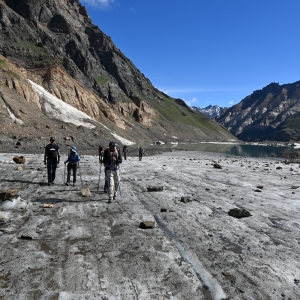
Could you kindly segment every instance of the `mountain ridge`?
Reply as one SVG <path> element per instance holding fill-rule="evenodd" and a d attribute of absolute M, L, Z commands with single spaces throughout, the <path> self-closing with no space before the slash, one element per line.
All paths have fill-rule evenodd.
<path fill-rule="evenodd" d="M 300 135 L 297 128 L 300 124 L 293 122 L 293 127 L 282 127 L 282 124 L 287 124 L 289 118 L 300 111 L 300 81 L 295 81 L 297 82 L 287 84 L 271 83 L 260 90 L 256 90 L 250 95 L 246 97 L 240 102 L 227 110 L 215 119 L 240 139 L 246 141 L 260 141 L 264 140 L 285 141 L 292 141 L 299 140 Z"/>
<path fill-rule="evenodd" d="M 174 99 L 155 88 L 151 83 L 114 44 L 110 37 L 106 35 L 96 26 L 92 22 L 85 7 L 76 0 L 63 0 L 59 2 L 52 0 L 45 1 L 39 0 L 0 0 L 0 33 L 3 43 L 0 44 L 0 52 L 3 56 L 0 65 L 0 82 L 32 101 L 39 107 L 39 97 L 26 82 L 27 78 L 40 85 L 60 99 L 90 115 L 96 121 L 100 121 L 120 134 L 124 134 L 129 138 L 136 141 L 147 141 L 175 135 L 184 141 L 203 140 L 222 140 L 231 139 L 232 135 L 221 127 L 207 118 L 194 113 L 181 99 Z M 135 124 L 135 133 L 131 132 L 129 124 Z"/>

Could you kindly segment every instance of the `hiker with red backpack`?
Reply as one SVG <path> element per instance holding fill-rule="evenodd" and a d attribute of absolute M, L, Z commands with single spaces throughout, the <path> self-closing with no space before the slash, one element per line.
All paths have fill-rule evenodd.
<path fill-rule="evenodd" d="M 118 169 L 119 164 L 122 163 L 122 158 L 121 153 L 119 148 L 117 148 L 115 143 L 114 142 L 110 142 L 108 148 L 104 150 L 103 162 L 105 167 L 105 179 L 107 180 L 108 184 L 108 193 L 109 199 L 108 203 L 111 203 L 111 201 L 116 199 L 116 197 L 118 189 L 118 187 L 120 191 L 119 181 L 120 181 Z"/>

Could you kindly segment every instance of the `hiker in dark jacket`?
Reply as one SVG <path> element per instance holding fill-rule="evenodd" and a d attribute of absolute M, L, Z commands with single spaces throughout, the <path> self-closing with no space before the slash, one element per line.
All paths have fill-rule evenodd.
<path fill-rule="evenodd" d="M 140 162 L 142 159 L 142 157 L 144 153 L 144 149 L 141 147 L 138 148 L 139 158 Z"/>
<path fill-rule="evenodd" d="M 60 157 L 59 146 L 55 143 L 55 139 L 56 138 L 52 137 L 50 139 L 50 144 L 48 144 L 45 148 L 44 160 L 44 164 L 47 165 L 48 175 L 48 185 L 53 184 L 56 176 L 56 168 L 60 161 Z"/>
<path fill-rule="evenodd" d="M 110 142 L 109 144 L 109 148 L 105 149 L 104 154 L 103 161 L 105 168 L 105 178 L 109 183 L 109 187 L 108 191 L 109 201 L 108 203 L 112 202 L 111 201 L 116 199 L 117 192 L 119 185 L 120 178 L 119 177 L 118 167 L 121 162 L 122 164 L 122 159 L 120 151 L 116 146 L 114 142 Z"/>
<path fill-rule="evenodd" d="M 127 156 L 128 148 L 125 144 L 123 147 L 123 154 L 125 161 L 127 158 Z"/>
<path fill-rule="evenodd" d="M 68 163 L 67 168 L 67 180 L 66 185 L 70 185 L 71 170 L 73 170 L 73 186 L 75 185 L 76 181 L 76 176 L 78 164 L 80 161 L 80 157 L 77 152 L 77 150 L 75 146 L 71 146 L 70 149 L 70 154 L 69 152 L 68 158 L 64 163 L 64 164 Z"/>

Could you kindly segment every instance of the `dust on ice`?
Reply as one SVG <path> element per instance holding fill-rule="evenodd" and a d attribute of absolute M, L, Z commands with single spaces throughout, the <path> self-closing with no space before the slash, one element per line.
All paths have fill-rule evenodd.
<path fill-rule="evenodd" d="M 0 204 L 7 220 L 0 225 L 0 271 L 0 297 L 7 299 L 29 298 L 36 299 L 249 299 L 300 299 L 300 233 L 299 166 L 295 164 L 284 164 L 278 158 L 243 158 L 210 153 L 185 151 L 166 153 L 155 156 L 144 156 L 142 162 L 135 156 L 123 161 L 120 171 L 121 176 L 120 191 L 117 200 L 111 204 L 107 203 L 107 195 L 102 190 L 104 183 L 97 156 L 83 156 L 80 169 L 84 187 L 89 187 L 92 196 L 84 199 L 80 193 L 80 179 L 75 187 L 64 186 L 64 167 L 58 167 L 56 185 L 46 186 L 46 168 L 42 165 L 43 158 L 39 155 L 26 155 L 27 161 L 22 171 L 17 170 L 10 154 L 0 154 L 1 175 L 0 182 L 1 191 L 13 188 L 19 190 L 18 198 L 10 205 L 5 201 Z M 251 212 L 252 217 L 237 219 L 229 216 L 228 211 L 233 208 L 245 208 Z M 139 223 L 148 220 L 157 222 L 153 229 L 144 230 L 139 228 Z M 147 192 L 147 186 L 165 186 L 162 192 Z M 44 203 L 54 203 L 54 208 L 43 208 Z M 220 164 L 222 169 L 213 168 L 214 163 Z M 30 236 L 33 240 L 24 240 L 21 236 Z M 186 203 L 180 201 L 182 197 L 189 199 Z"/>

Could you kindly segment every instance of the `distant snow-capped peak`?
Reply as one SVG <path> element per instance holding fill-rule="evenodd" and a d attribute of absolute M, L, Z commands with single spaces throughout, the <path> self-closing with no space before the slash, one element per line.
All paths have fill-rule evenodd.
<path fill-rule="evenodd" d="M 215 117 L 220 115 L 222 112 L 224 108 L 221 107 L 217 105 L 211 106 L 213 105 L 210 105 L 205 108 L 201 108 L 198 106 L 192 106 L 191 108 L 197 111 L 198 112 L 202 113 L 206 115 L 211 118 L 215 118 Z"/>

